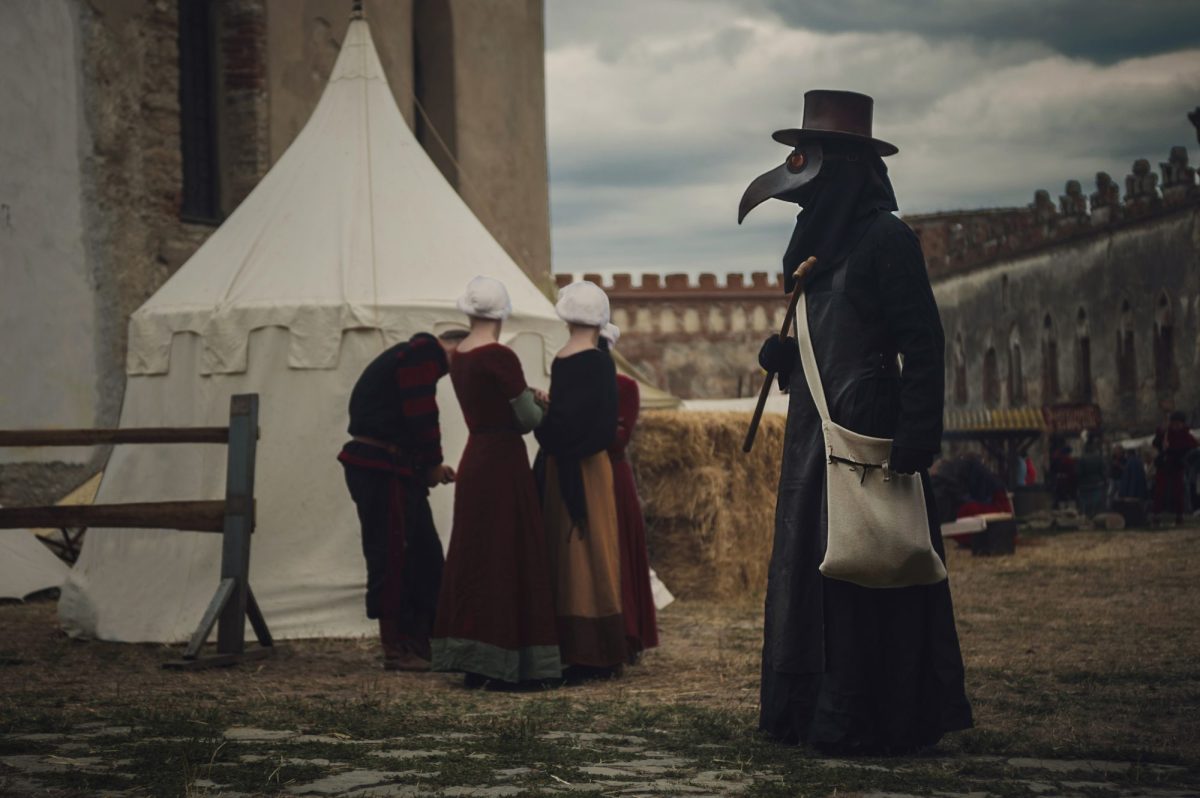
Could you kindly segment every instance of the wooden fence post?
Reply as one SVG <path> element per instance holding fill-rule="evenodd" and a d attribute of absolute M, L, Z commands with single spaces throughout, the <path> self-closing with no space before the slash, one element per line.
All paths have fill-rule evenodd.
<path fill-rule="evenodd" d="M 226 508 L 222 555 L 221 580 L 234 579 L 233 590 L 221 613 L 218 625 L 218 654 L 242 654 L 245 650 L 245 628 L 248 602 L 251 535 L 254 525 L 254 487 L 256 448 L 258 429 L 258 396 L 254 394 L 234 395 L 231 400 L 227 463 Z"/>

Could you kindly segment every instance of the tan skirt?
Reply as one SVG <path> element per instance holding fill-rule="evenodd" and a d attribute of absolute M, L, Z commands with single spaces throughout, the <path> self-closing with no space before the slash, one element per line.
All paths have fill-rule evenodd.
<path fill-rule="evenodd" d="M 626 645 L 622 612 L 619 538 L 612 470 L 608 454 L 602 451 L 580 462 L 588 519 L 586 531 L 575 528 L 561 496 L 554 457 L 547 458 L 545 473 L 544 521 L 556 598 L 556 617 L 563 664 L 607 668 L 622 665 L 626 660 Z"/>

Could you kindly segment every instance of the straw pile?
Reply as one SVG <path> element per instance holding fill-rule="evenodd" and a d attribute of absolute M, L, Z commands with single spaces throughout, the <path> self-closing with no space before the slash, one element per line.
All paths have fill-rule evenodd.
<path fill-rule="evenodd" d="M 658 411 L 643 413 L 633 439 L 632 463 L 643 503 L 650 560 L 671 591 L 681 598 L 734 599 L 763 594 L 773 538 L 775 498 L 779 475 L 785 419 L 778 415 L 764 415 L 752 453 L 744 454 L 741 448 L 751 415 L 741 412 Z"/>

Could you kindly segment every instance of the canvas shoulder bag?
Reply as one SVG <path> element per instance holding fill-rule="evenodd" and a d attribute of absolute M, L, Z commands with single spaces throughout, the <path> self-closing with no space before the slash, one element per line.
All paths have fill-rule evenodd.
<path fill-rule="evenodd" d="M 809 388 L 822 422 L 826 461 L 827 549 L 819 570 L 823 575 L 870 588 L 887 588 L 934 584 L 946 579 L 945 566 L 933 547 L 920 474 L 902 474 L 891 471 L 888 464 L 892 440 L 862 435 L 832 422 L 810 335 L 805 297 L 802 292 L 796 312 L 796 328 L 801 359 Z"/>

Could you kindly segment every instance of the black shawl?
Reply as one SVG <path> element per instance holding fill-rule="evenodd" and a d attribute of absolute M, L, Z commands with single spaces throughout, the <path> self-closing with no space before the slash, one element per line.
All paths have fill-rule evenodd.
<path fill-rule="evenodd" d="M 553 361 L 551 376 L 550 406 L 542 423 L 534 432 L 541 447 L 535 468 L 541 490 L 545 490 L 545 456 L 555 457 L 560 493 L 573 522 L 583 528 L 588 520 L 580 461 L 591 455 L 607 450 L 616 437 L 618 406 L 615 366 L 609 354 L 598 348 Z"/>

